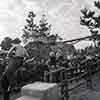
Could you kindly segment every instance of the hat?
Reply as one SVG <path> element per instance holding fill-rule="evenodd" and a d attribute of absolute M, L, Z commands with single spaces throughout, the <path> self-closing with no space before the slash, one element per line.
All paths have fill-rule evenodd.
<path fill-rule="evenodd" d="M 50 55 L 51 57 L 56 55 L 55 54 L 53 51 L 49 53 L 49 57 Z"/>
<path fill-rule="evenodd" d="M 90 56 L 86 56 L 86 57 L 87 60 L 91 60 L 93 58 Z"/>
<path fill-rule="evenodd" d="M 12 43 L 17 44 L 21 43 L 21 40 L 18 38 L 14 38 L 16 39 L 12 40 Z"/>

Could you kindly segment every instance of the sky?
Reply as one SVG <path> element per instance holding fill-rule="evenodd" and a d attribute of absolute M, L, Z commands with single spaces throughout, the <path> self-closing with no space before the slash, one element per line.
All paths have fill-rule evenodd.
<path fill-rule="evenodd" d="M 52 29 L 53 33 L 57 33 L 61 35 L 64 39 L 70 39 L 77 36 L 79 32 L 79 5 L 78 3 L 80 2 L 76 2 L 79 0 L 0 0 L 0 38 L 2 38 L 8 35 L 12 36 L 10 37 L 20 36 L 21 34 L 22 29 L 25 24 L 25 18 L 27 17 L 28 11 L 33 10 L 36 14 L 38 19 L 39 18 L 41 17 L 41 14 L 45 13 L 47 16 L 49 23 L 53 24 L 52 25 Z"/>
<path fill-rule="evenodd" d="M 25 24 L 25 20 L 27 17 L 28 12 L 32 10 L 33 11 L 36 13 L 36 20 L 39 20 L 41 17 L 43 13 L 45 13 L 48 19 L 48 21 L 51 25 L 52 23 L 52 33 L 58 33 L 64 40 L 68 40 L 81 37 L 87 36 L 89 33 L 89 31 L 87 29 L 80 26 L 80 8 L 82 8 L 84 6 L 88 7 L 89 5 L 90 7 L 94 0 L 0 0 L 0 42 L 4 37 L 9 36 L 13 38 L 17 37 L 21 37 L 22 33 L 22 30 Z M 84 44 L 84 42 L 82 46 L 82 43 L 80 46 L 82 47 Z"/>

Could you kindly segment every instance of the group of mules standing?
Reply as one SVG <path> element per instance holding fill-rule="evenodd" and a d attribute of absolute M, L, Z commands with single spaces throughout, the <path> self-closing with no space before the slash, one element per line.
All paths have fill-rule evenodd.
<path fill-rule="evenodd" d="M 29 57 L 28 56 L 27 52 L 24 47 L 23 48 L 20 44 L 20 41 L 17 39 L 16 39 L 12 41 L 12 45 L 13 45 L 11 49 L 9 50 L 7 55 L 7 59 L 4 60 L 3 63 L 0 64 L 0 69 L 3 69 L 1 70 L 0 70 L 2 74 L 0 76 L 1 76 L 0 79 L 0 84 L 2 88 L 3 96 L 3 100 L 9 100 L 9 94 L 11 93 L 12 89 L 16 87 L 20 87 L 31 82 L 38 81 L 44 81 L 44 74 L 45 72 L 49 72 L 50 70 L 54 70 L 60 68 L 60 67 L 64 67 L 66 68 L 70 67 L 70 63 L 69 65 L 66 59 L 64 59 L 61 49 L 57 52 L 56 53 L 52 51 L 49 55 L 49 59 L 47 60 L 42 59 L 41 61 L 36 61 L 34 56 L 32 59 L 25 59 Z M 83 59 L 81 64 L 76 63 L 75 66 L 80 65 L 84 65 Z M 80 62 L 82 61 L 77 60 Z M 87 60 L 87 58 L 84 59 Z"/>
<path fill-rule="evenodd" d="M 30 82 L 39 81 L 43 81 L 44 76 L 44 72 L 47 71 L 52 70 L 58 67 L 57 64 L 58 61 L 60 67 L 61 63 L 62 56 L 59 56 L 59 60 L 58 58 L 57 60 L 56 57 L 54 53 L 52 52 L 50 52 L 49 58 L 51 58 L 47 61 L 43 60 L 40 61 L 42 62 L 37 61 L 36 62 L 34 58 L 33 58 L 29 60 L 26 58 L 28 58 L 28 54 L 25 48 L 22 46 L 20 44 L 21 41 L 17 38 L 12 41 L 12 48 L 8 51 L 5 63 L 1 64 L 0 68 L 1 67 L 3 67 L 2 72 L 3 70 L 3 72 L 0 78 L 0 83 L 2 90 L 3 96 L 3 100 L 10 100 L 10 96 L 9 96 L 11 92 L 14 87 L 19 85 L 20 86 L 25 85 L 28 81 L 28 83 Z M 59 52 L 58 54 L 59 55 Z"/>

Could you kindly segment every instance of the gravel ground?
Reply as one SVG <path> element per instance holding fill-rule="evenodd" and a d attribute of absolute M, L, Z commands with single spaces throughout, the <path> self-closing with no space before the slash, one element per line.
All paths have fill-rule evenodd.
<path fill-rule="evenodd" d="M 86 87 L 86 84 L 81 85 L 80 87 L 76 88 L 68 94 L 70 94 L 70 96 L 69 100 L 100 100 L 100 80 L 96 79 L 93 79 L 93 87 L 95 87 L 91 90 Z M 21 96 L 21 92 L 20 91 L 16 91 L 18 92 L 11 93 L 10 97 L 11 99 L 9 100 L 15 100 L 19 97 Z M 0 100 L 2 100 L 2 95 L 0 95 Z"/>
<path fill-rule="evenodd" d="M 75 89 L 71 92 L 70 93 L 70 100 L 100 100 L 100 80 L 96 79 L 93 79 L 93 89 L 89 89 L 85 86 L 87 85 L 85 84 Z"/>
<path fill-rule="evenodd" d="M 10 96 L 10 100 L 15 100 L 19 97 L 21 96 L 21 92 L 19 91 L 17 92 L 11 93 Z M 4 100 L 2 98 L 2 95 L 0 95 L 0 100 Z"/>

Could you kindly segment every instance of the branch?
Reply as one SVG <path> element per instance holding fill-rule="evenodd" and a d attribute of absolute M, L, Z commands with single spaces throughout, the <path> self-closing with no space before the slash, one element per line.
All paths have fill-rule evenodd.
<path fill-rule="evenodd" d="M 99 10 L 100 8 L 100 1 L 96 1 L 94 2 L 95 8 L 96 6 Z"/>

